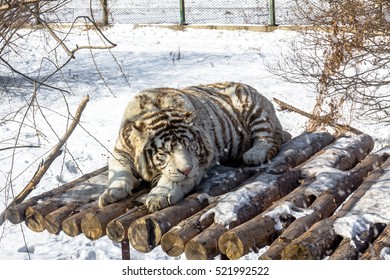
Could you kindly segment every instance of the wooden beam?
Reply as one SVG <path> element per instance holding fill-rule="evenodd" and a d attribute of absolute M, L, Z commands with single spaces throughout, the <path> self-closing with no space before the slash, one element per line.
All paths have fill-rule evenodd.
<path fill-rule="evenodd" d="M 329 250 L 336 244 L 341 241 L 342 238 L 336 234 L 333 228 L 333 224 L 336 219 L 343 216 L 349 212 L 352 208 L 361 198 L 372 185 L 383 173 L 385 168 L 390 166 L 390 159 L 387 159 L 385 163 L 382 166 L 377 168 L 373 171 L 369 175 L 345 203 L 338 213 L 315 224 L 307 231 L 299 237 L 295 239 L 288 245 L 284 248 L 281 254 L 283 259 L 321 259 L 327 255 Z"/>
<path fill-rule="evenodd" d="M 365 178 L 367 174 L 383 163 L 387 158 L 387 156 L 371 155 L 365 159 L 347 174 L 344 179 L 339 180 L 333 190 L 334 191 L 329 191 L 322 194 L 310 205 L 309 209 L 313 209 L 313 213 L 299 218 L 294 221 L 270 246 L 264 254 L 260 256 L 260 259 L 281 259 L 281 253 L 284 248 L 301 235 L 309 228 L 317 222 L 325 218 L 330 217 L 333 213 L 350 194 L 352 192 L 360 185 Z"/>
<path fill-rule="evenodd" d="M 150 189 L 144 189 L 121 201 L 114 203 L 108 205 L 104 207 L 90 212 L 86 214 L 82 217 L 81 224 L 81 229 L 84 234 L 88 238 L 92 240 L 96 240 L 106 235 L 106 228 L 109 222 L 120 216 L 130 209 L 135 208 L 136 204 L 135 200 L 140 196 L 148 192 Z"/>
<path fill-rule="evenodd" d="M 255 174 L 259 174 L 263 172 L 278 173 L 283 173 L 307 160 L 314 154 L 319 151 L 334 140 L 334 137 L 328 133 L 315 133 L 301 135 L 292 139 L 283 145 L 279 153 L 268 163 L 261 166 L 253 167 L 244 167 L 241 169 L 233 168 L 233 174 L 229 171 L 231 175 L 221 177 L 227 177 L 222 183 L 217 184 L 213 182 L 215 176 L 210 175 L 211 179 L 202 182 L 199 188 L 200 192 L 195 194 L 172 206 L 145 217 L 140 220 L 136 221 L 130 226 L 129 233 L 129 239 L 133 247 L 142 252 L 148 252 L 160 244 L 162 236 L 169 230 L 180 222 L 193 215 L 197 212 L 208 206 L 210 202 L 200 201 L 198 198 L 201 193 L 206 193 L 212 196 L 217 196 L 228 192 L 236 188 L 242 182 Z M 168 250 L 172 250 L 172 245 L 170 244 L 165 247 Z M 217 172 L 221 175 L 227 172 Z"/>
<path fill-rule="evenodd" d="M 365 252 L 364 252 L 360 258 L 360 259 L 365 260 L 376 260 L 380 259 L 380 254 L 383 249 L 387 247 L 390 247 L 390 225 L 387 225 L 386 227 L 376 240 L 371 244 L 369 246 Z"/>
<path fill-rule="evenodd" d="M 302 208 L 306 209 L 313 201 L 314 196 L 307 192 L 308 187 L 312 184 L 317 184 L 315 178 L 313 182 L 307 182 L 296 189 L 282 199 L 276 202 L 262 214 L 237 227 L 230 230 L 221 236 L 218 242 L 221 252 L 231 259 L 236 259 L 249 252 L 254 248 L 259 248 L 270 244 L 276 231 L 270 230 L 266 233 L 255 234 L 258 228 L 268 227 L 270 222 L 268 215 L 274 211 L 278 212 L 278 208 L 282 209 L 286 207 L 294 207 L 298 209 Z M 332 149 L 333 146 L 338 147 L 337 141 L 328 147 L 325 152 L 299 167 L 302 170 L 309 174 L 311 173 L 310 168 L 317 169 L 315 161 L 323 162 L 323 158 L 327 158 L 329 164 L 340 167 L 348 170 L 358 163 L 361 157 L 360 155 L 351 156 L 355 149 L 355 139 L 351 139 L 351 143 L 342 149 Z M 357 187 L 359 181 L 361 182 L 368 172 L 373 169 L 371 160 L 362 165 L 357 165 L 357 172 L 347 172 L 342 176 L 334 177 L 331 181 L 335 188 L 339 184 L 345 184 L 345 194 L 349 194 L 353 189 L 354 183 Z M 325 199 L 326 204 L 322 199 L 318 200 L 316 205 L 309 209 L 308 213 L 313 210 L 311 218 L 304 218 L 310 223 L 314 222 L 321 217 L 322 214 L 330 215 L 336 207 L 333 201 L 334 197 Z M 363 147 L 367 144 L 363 140 L 360 144 L 361 149 L 357 148 L 363 155 L 369 152 Z M 332 154 L 333 158 L 333 162 L 329 161 L 328 154 Z M 348 178 L 351 175 L 357 178 L 356 181 Z M 283 225 L 283 228 L 287 228 L 288 222 Z M 278 225 L 275 220 L 273 226 Z M 324 207 L 319 210 L 316 207 Z M 238 251 L 234 251 L 238 248 L 242 248 Z M 331 173 L 325 176 L 332 176 Z M 351 151 L 346 153 L 347 149 Z M 305 215 L 310 216 L 310 214 Z"/>

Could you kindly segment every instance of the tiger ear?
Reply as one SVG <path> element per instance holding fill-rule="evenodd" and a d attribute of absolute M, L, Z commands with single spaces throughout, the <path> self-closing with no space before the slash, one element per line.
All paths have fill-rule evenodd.
<path fill-rule="evenodd" d="M 195 111 L 192 111 L 184 113 L 184 119 L 186 123 L 191 124 L 193 123 L 198 116 L 199 115 L 199 111 L 197 110 L 193 110 Z"/>

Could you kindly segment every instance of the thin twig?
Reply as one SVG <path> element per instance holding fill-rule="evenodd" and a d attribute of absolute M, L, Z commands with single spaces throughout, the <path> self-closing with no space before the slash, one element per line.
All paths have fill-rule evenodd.
<path fill-rule="evenodd" d="M 361 134 L 363 133 L 359 130 L 355 128 L 348 125 L 341 124 L 334 122 L 329 121 L 327 118 L 319 117 L 313 115 L 286 103 L 275 98 L 273 98 L 274 102 L 278 104 L 281 108 L 282 110 L 286 110 L 290 111 L 295 112 L 308 118 L 312 120 L 318 121 L 322 123 L 326 124 L 334 128 L 338 131 L 348 131 L 355 134 Z"/>
<path fill-rule="evenodd" d="M 41 146 L 37 145 L 21 145 L 19 146 L 15 146 L 3 148 L 0 148 L 0 151 L 12 150 L 14 149 L 29 148 L 41 148 Z"/>
<path fill-rule="evenodd" d="M 0 225 L 4 224 L 5 218 L 5 212 L 10 206 L 18 204 L 24 200 L 39 183 L 42 178 L 49 168 L 52 163 L 61 153 L 61 149 L 76 127 L 80 120 L 81 115 L 87 104 L 89 100 L 89 96 L 85 96 L 79 106 L 77 110 L 74 118 L 72 122 L 64 135 L 54 147 L 49 155 L 46 160 L 41 163 L 37 171 L 33 177 L 23 190 L 14 199 L 7 207 L 0 216 Z"/>

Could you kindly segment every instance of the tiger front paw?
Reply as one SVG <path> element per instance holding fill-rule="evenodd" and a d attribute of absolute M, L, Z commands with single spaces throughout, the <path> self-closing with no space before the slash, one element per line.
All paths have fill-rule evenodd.
<path fill-rule="evenodd" d="M 113 182 L 100 196 L 98 200 L 98 204 L 101 208 L 109 204 L 116 202 L 125 198 L 129 195 L 129 194 L 122 182 L 118 181 L 119 182 Z"/>
<path fill-rule="evenodd" d="M 183 198 L 184 195 L 177 186 L 168 186 L 170 187 L 162 186 L 157 186 L 151 190 L 146 199 L 146 205 L 147 207 L 150 212 L 154 212 L 162 209 L 174 204 Z"/>
<path fill-rule="evenodd" d="M 149 211 L 150 212 L 154 212 L 162 209 L 167 207 L 171 205 L 169 202 L 169 197 L 165 196 L 151 195 L 149 195 L 146 200 L 146 205 Z"/>
<path fill-rule="evenodd" d="M 246 152 L 244 153 L 243 158 L 244 164 L 247 165 L 251 166 L 260 165 L 265 162 L 267 158 L 267 154 L 270 147 L 269 145 L 258 145 L 254 146 Z"/>

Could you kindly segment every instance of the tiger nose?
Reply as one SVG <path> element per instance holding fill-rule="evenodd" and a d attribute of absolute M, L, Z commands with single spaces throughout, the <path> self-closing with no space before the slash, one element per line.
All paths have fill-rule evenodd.
<path fill-rule="evenodd" d="M 179 172 L 185 175 L 186 176 L 188 176 L 192 169 L 192 166 L 188 167 L 187 167 L 179 170 Z"/>

